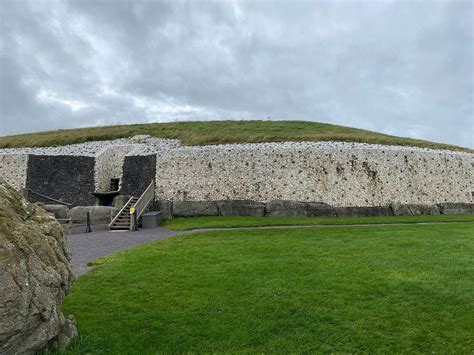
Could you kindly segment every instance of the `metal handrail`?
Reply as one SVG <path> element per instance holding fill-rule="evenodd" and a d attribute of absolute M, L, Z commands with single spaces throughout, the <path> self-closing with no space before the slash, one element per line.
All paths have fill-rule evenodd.
<path fill-rule="evenodd" d="M 108 226 L 111 227 L 113 224 L 118 218 L 122 212 L 126 209 L 128 205 L 134 197 L 132 195 L 129 200 L 127 202 L 116 215 L 109 224 Z"/>
<path fill-rule="evenodd" d="M 146 189 L 135 204 L 131 207 L 135 209 L 134 210 L 135 217 L 132 216 L 130 223 L 130 230 L 134 230 L 135 224 L 138 219 L 145 210 L 149 203 L 153 200 L 155 195 L 154 188 L 154 181 L 152 180 L 148 187 Z"/>
<path fill-rule="evenodd" d="M 62 204 L 68 206 L 72 206 L 73 204 L 61 201 L 40 193 L 34 191 L 30 189 L 24 189 L 29 193 L 27 194 L 32 193 L 43 198 L 56 202 L 60 204 Z"/>

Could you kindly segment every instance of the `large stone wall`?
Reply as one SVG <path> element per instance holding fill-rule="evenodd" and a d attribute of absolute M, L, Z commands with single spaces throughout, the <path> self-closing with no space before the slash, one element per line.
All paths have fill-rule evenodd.
<path fill-rule="evenodd" d="M 429 204 L 451 202 L 474 203 L 474 154 L 447 151 L 350 143 L 324 143 L 279 143 L 190 147 L 183 147 L 162 152 L 156 156 L 156 196 L 161 200 L 195 201 L 248 200 L 263 202 L 274 200 L 313 201 L 323 202 L 333 206 L 385 206 L 392 203 L 409 204 Z"/>
<path fill-rule="evenodd" d="M 25 187 L 27 173 L 28 155 L 26 154 L 0 154 L 0 177 L 4 178 L 8 184 L 9 184 L 18 191 Z"/>
<path fill-rule="evenodd" d="M 36 192 L 71 204 L 75 206 L 80 205 L 93 205 L 97 202 L 93 194 L 95 189 L 94 178 L 94 172 L 95 158 L 88 156 L 78 156 L 62 155 L 58 156 L 40 155 L 30 155 L 28 163 L 28 172 L 26 182 L 26 188 L 30 189 Z M 30 200 L 47 203 L 51 203 L 51 201 L 46 200 L 37 195 L 30 194 Z"/>
<path fill-rule="evenodd" d="M 123 145 L 119 146 L 112 146 L 105 150 L 99 155 L 96 157 L 95 168 L 95 187 L 96 191 L 101 192 L 110 191 L 110 182 L 111 178 L 122 178 L 123 172 L 123 165 L 125 156 L 134 148 L 134 145 Z"/>
<path fill-rule="evenodd" d="M 121 194 L 132 196 L 139 196 L 143 193 L 150 183 L 150 182 L 154 180 L 156 175 L 156 154 L 151 155 L 126 156 L 123 165 L 123 173 Z"/>
<path fill-rule="evenodd" d="M 162 140 L 145 136 L 101 142 L 94 142 L 55 148 L 28 148 L 0 150 L 0 174 L 18 189 L 25 187 L 75 205 L 89 205 L 97 203 L 93 192 L 109 191 L 110 177 L 121 177 L 121 194 L 139 196 L 151 181 L 155 179 L 157 200 L 165 201 L 254 201 L 258 203 L 267 203 L 275 200 L 325 203 L 334 207 L 354 207 L 387 206 L 392 204 L 427 205 L 450 203 L 474 203 L 474 154 L 470 153 L 416 148 L 347 143 L 321 142 L 245 144 L 195 147 L 182 147 L 176 140 Z"/>

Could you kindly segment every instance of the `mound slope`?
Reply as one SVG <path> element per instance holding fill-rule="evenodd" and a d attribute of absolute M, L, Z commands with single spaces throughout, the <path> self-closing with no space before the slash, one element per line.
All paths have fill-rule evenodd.
<path fill-rule="evenodd" d="M 99 141 L 130 137 L 144 134 L 166 139 L 179 139 L 183 145 L 208 145 L 238 143 L 252 143 L 293 141 L 297 142 L 306 141 L 314 142 L 321 141 L 334 141 L 421 147 L 428 148 L 467 151 L 473 150 L 456 146 L 408 138 L 398 137 L 370 131 L 323 123 L 304 121 L 256 121 L 222 121 L 188 122 L 123 125 L 61 130 L 0 137 L 0 148 L 21 147 L 34 147 L 57 146 L 94 141 Z"/>

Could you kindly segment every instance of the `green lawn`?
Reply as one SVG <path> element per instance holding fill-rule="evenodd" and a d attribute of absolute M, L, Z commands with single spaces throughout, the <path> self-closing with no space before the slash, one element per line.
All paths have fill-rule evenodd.
<path fill-rule="evenodd" d="M 67 129 L 2 137 L 0 137 L 0 148 L 34 146 L 56 146 L 98 140 L 105 140 L 129 137 L 136 135 L 145 134 L 163 138 L 180 139 L 184 145 L 201 145 L 235 143 L 275 142 L 284 141 L 339 141 L 423 147 L 441 149 L 473 151 L 467 148 L 463 148 L 450 145 L 388 135 L 370 131 L 335 125 L 308 121 L 227 121 L 183 122 L 147 124 L 123 125 L 73 129 Z"/>
<path fill-rule="evenodd" d="M 199 217 L 183 217 L 166 220 L 163 224 L 166 227 L 173 230 L 185 230 L 211 228 L 226 228 L 249 227 L 278 226 L 319 225 L 349 225 L 372 224 L 422 223 L 439 222 L 474 222 L 474 215 L 431 215 L 409 216 L 368 217 L 252 217 L 240 216 L 218 217 L 213 216 Z"/>
<path fill-rule="evenodd" d="M 65 314 L 75 314 L 80 336 L 69 349 L 69 353 L 134 353 L 138 354 L 200 352 L 267 353 L 321 352 L 416 353 L 472 353 L 474 349 L 474 224 L 453 224 L 449 225 L 424 225 L 324 228 L 275 229 L 205 232 L 176 237 L 131 249 L 100 260 L 96 269 L 78 278 L 64 304 Z"/>

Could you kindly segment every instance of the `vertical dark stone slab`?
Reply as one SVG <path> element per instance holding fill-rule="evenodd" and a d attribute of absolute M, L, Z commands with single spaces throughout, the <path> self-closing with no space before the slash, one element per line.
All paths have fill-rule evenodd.
<path fill-rule="evenodd" d="M 121 193 L 122 195 L 139 196 L 143 193 L 150 183 L 151 181 L 155 181 L 156 173 L 156 155 L 149 155 L 145 156 L 126 156 L 124 160 Z"/>
<path fill-rule="evenodd" d="M 73 204 L 75 206 L 84 205 L 95 205 L 96 199 L 93 194 L 95 189 L 94 180 L 94 172 L 95 158 L 84 156 L 59 156 L 37 155 L 30 155 L 28 162 L 26 188 L 38 193 L 48 196 L 61 201 Z M 28 198 L 32 201 L 37 202 L 52 203 L 51 201 L 34 194 L 30 193 Z"/>

